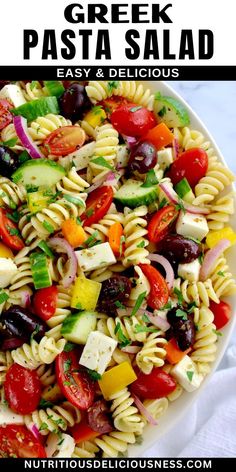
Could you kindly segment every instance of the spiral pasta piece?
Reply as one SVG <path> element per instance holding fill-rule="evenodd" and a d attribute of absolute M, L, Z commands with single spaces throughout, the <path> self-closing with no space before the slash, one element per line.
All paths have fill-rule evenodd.
<path fill-rule="evenodd" d="M 93 177 L 93 182 L 95 183 L 101 179 L 109 173 L 110 169 L 99 163 L 93 162 L 95 159 L 100 157 L 104 159 L 109 167 L 114 167 L 117 156 L 118 151 L 119 137 L 118 133 L 113 127 L 110 123 L 101 126 L 97 128 L 96 138 L 93 157 L 89 164 Z"/>
<path fill-rule="evenodd" d="M 56 432 L 60 430 L 66 431 L 68 427 L 72 427 L 81 420 L 81 416 L 80 411 L 69 402 L 65 402 L 59 405 L 50 408 L 42 409 L 34 411 L 32 414 L 24 416 L 24 420 L 25 424 L 29 429 L 34 423 L 42 435 L 46 435 L 52 432 Z"/>
<path fill-rule="evenodd" d="M 28 127 L 28 131 L 32 139 L 38 144 L 42 143 L 52 132 L 61 127 L 68 126 L 72 125 L 72 122 L 60 115 L 50 114 L 38 118 L 31 122 L 30 126 Z"/>
<path fill-rule="evenodd" d="M 210 208 L 210 212 L 207 216 L 207 218 L 209 230 L 218 230 L 222 229 L 229 220 L 230 216 L 234 214 L 234 196 L 233 192 L 231 192 L 226 195 L 214 201 Z"/>
<path fill-rule="evenodd" d="M 16 140 L 16 143 L 10 148 L 14 151 L 23 151 L 24 149 L 24 145 L 23 147 L 17 135 L 16 134 L 15 127 L 13 123 L 10 123 L 9 125 L 4 128 L 1 132 L 1 139 L 4 143 L 5 142 L 13 140 Z"/>
<path fill-rule="evenodd" d="M 22 185 L 18 185 L 13 182 L 9 179 L 5 177 L 0 177 L 0 206 L 3 207 L 8 207 L 12 209 L 16 209 L 20 204 L 26 201 L 26 196 L 27 194 L 25 189 Z"/>
<path fill-rule="evenodd" d="M 56 376 L 52 367 L 53 366 L 41 365 L 37 368 L 37 373 L 40 379 L 41 384 L 45 387 L 46 387 L 50 386 L 54 384 L 56 380 Z"/>
<path fill-rule="evenodd" d="M 210 274 L 210 278 L 212 282 L 213 288 L 218 298 L 224 297 L 232 295 L 236 293 L 236 281 L 233 277 L 225 257 L 221 255 L 217 260 L 211 270 Z"/>
<path fill-rule="evenodd" d="M 60 434 L 50 433 L 45 444 L 45 448 L 46 452 L 48 458 L 71 458 L 75 448 L 75 442 L 72 436 L 69 434 L 61 433 L 60 431 Z"/>
<path fill-rule="evenodd" d="M 124 221 L 124 226 L 125 246 L 124 257 L 122 261 L 125 267 L 142 263 L 145 264 L 151 264 L 147 257 L 149 253 L 146 247 L 148 244 L 148 240 L 143 237 L 147 234 L 147 221 L 143 218 L 147 213 L 147 206 L 141 206 L 132 210 L 125 208 L 124 211 L 125 216 Z"/>
<path fill-rule="evenodd" d="M 193 346 L 193 351 L 191 355 L 191 359 L 198 364 L 199 363 L 209 363 L 214 362 L 215 358 L 215 354 L 217 349 L 216 345 L 217 337 L 216 330 L 216 326 L 212 323 L 196 332 L 195 342 Z"/>
<path fill-rule="evenodd" d="M 38 344 L 33 338 L 30 344 L 25 343 L 20 347 L 12 351 L 12 357 L 15 363 L 20 365 L 29 369 L 34 369 L 38 368 L 42 364 L 51 364 L 55 360 L 56 356 L 62 352 L 66 343 L 66 339 L 61 339 L 56 342 L 53 338 L 44 336 Z"/>
<path fill-rule="evenodd" d="M 91 441 L 85 441 L 78 444 L 76 444 L 74 451 L 72 455 L 73 458 L 94 458 L 97 452 L 99 452 L 99 448 L 96 445 L 96 444 Z"/>
<path fill-rule="evenodd" d="M 124 269 L 122 264 L 118 262 L 118 263 L 112 265 L 97 269 L 93 271 L 89 274 L 90 279 L 98 282 L 102 282 L 108 279 L 114 275 L 118 273 L 123 272 Z"/>
<path fill-rule="evenodd" d="M 138 277 L 133 277 L 134 286 L 131 290 L 130 296 L 128 302 L 128 306 L 134 306 L 136 301 L 141 294 L 145 292 L 147 298 L 150 292 L 150 284 L 147 278 L 139 266 L 134 266 L 134 269 Z M 141 308 L 146 308 L 146 303 L 147 302 L 143 301 Z"/>
<path fill-rule="evenodd" d="M 61 331 L 62 323 L 71 312 L 70 308 L 71 298 L 71 289 L 66 289 L 61 286 L 58 286 L 57 303 L 55 314 L 47 320 L 47 325 L 51 328 L 47 333 L 46 331 L 46 336 L 52 337 L 57 341 L 61 338 Z"/>
<path fill-rule="evenodd" d="M 116 457 L 120 454 L 125 454 L 127 450 L 129 444 L 135 444 L 135 434 L 126 432 L 115 431 L 108 434 L 99 437 L 94 440 L 95 444 L 99 447 L 99 449 L 103 451 L 102 456 L 104 458 L 111 458 Z"/>
<path fill-rule="evenodd" d="M 159 419 L 165 413 L 168 408 L 168 399 L 163 397 L 158 399 L 152 400 L 150 399 L 144 400 L 143 405 L 155 420 Z M 142 415 L 143 420 L 146 426 L 147 422 L 147 418 L 146 417 Z"/>
<path fill-rule="evenodd" d="M 194 312 L 193 310 L 194 316 L 194 322 L 197 327 L 198 330 L 200 330 L 212 323 L 214 319 L 214 315 L 210 309 L 206 306 L 203 304 L 198 307 L 194 308 Z"/>
<path fill-rule="evenodd" d="M 133 405 L 134 401 L 130 393 L 127 388 L 126 388 L 109 397 L 109 400 L 112 401 L 110 410 L 112 414 L 113 419 L 115 428 L 119 431 L 131 433 L 141 434 L 143 430 L 144 424 L 141 416 L 138 412 L 138 409 Z"/>
<path fill-rule="evenodd" d="M 12 365 L 13 361 L 10 351 L 4 351 L 6 352 L 0 351 L 0 386 L 2 386 L 4 384 L 7 370 Z"/>
<path fill-rule="evenodd" d="M 31 81 L 33 82 L 28 82 L 25 84 L 24 82 L 20 82 L 20 84 L 25 100 L 30 101 L 38 99 L 43 97 L 48 96 L 48 94 L 46 88 L 41 86 L 40 82 L 36 81 Z"/>
<path fill-rule="evenodd" d="M 86 89 L 87 94 L 92 103 L 95 104 L 99 101 L 103 100 L 114 95 L 123 97 L 132 102 L 145 107 L 149 109 L 149 110 L 153 110 L 154 100 L 154 96 L 149 89 L 144 89 L 143 85 L 138 83 L 134 81 L 112 81 L 108 82 L 102 81 L 90 81 Z"/>
<path fill-rule="evenodd" d="M 198 307 L 202 302 L 205 306 L 209 307 L 210 301 L 212 300 L 217 303 L 219 303 L 219 299 L 213 287 L 212 282 L 210 278 L 203 282 L 200 281 L 196 282 L 190 282 L 186 279 L 183 283 L 180 278 L 179 278 L 174 281 L 173 291 L 175 287 L 182 293 L 183 299 L 186 303 L 190 303 L 194 301 Z"/>
<path fill-rule="evenodd" d="M 28 256 L 30 249 L 26 247 L 25 247 L 15 256 L 14 261 L 17 267 L 17 271 L 16 275 L 12 278 L 11 283 L 9 290 L 10 293 L 22 288 L 29 284 L 33 284 L 33 281 L 30 261 L 29 254 Z"/>
<path fill-rule="evenodd" d="M 124 216 L 121 212 L 114 211 L 114 213 L 108 213 L 97 223 L 92 224 L 90 227 L 84 227 L 85 232 L 88 234 L 88 237 L 92 235 L 96 240 L 100 240 L 101 242 L 105 242 L 108 238 L 109 230 L 112 225 L 117 222 L 121 223 L 122 225 L 124 222 Z"/>
<path fill-rule="evenodd" d="M 136 358 L 136 362 L 140 370 L 146 374 L 148 374 L 152 371 L 153 367 L 160 367 L 164 365 L 166 353 L 165 348 L 164 348 L 167 341 L 163 336 L 163 331 L 158 331 L 153 333 L 150 333 L 145 341 L 143 346 L 141 350 L 137 353 Z"/>
<path fill-rule="evenodd" d="M 87 193 L 85 191 L 89 186 L 89 184 L 77 174 L 75 166 L 74 168 L 73 166 L 69 172 L 68 172 L 67 176 L 63 177 L 61 181 L 57 183 L 56 187 L 59 192 L 61 192 L 62 196 L 67 196 L 76 197 L 77 200 L 81 200 L 80 206 L 84 208 L 85 206 L 85 201 L 87 197 Z"/>
<path fill-rule="evenodd" d="M 119 342 L 119 335 L 115 332 L 117 325 L 118 325 L 127 339 L 133 342 L 137 341 L 140 342 L 144 342 L 147 336 L 146 332 L 136 332 L 135 326 L 139 325 L 144 326 L 144 322 L 140 319 L 135 316 L 129 317 L 124 316 L 123 318 L 116 317 L 115 319 L 111 317 L 99 319 L 97 323 L 97 330 L 111 337 Z"/>

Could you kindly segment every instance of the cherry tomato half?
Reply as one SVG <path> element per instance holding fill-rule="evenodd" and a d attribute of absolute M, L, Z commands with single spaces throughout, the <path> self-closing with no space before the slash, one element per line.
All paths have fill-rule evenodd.
<path fill-rule="evenodd" d="M 64 351 L 56 357 L 56 373 L 58 385 L 68 401 L 72 403 L 76 407 L 82 410 L 87 410 L 93 403 L 95 395 L 95 383 L 91 379 L 87 373 L 84 368 L 79 365 L 79 361 L 80 355 L 79 350 L 73 350 L 69 352 Z"/>
<path fill-rule="evenodd" d="M 86 212 L 81 215 L 81 220 L 84 221 L 84 226 L 90 226 L 95 223 L 96 223 L 105 216 L 111 205 L 113 200 L 113 192 L 111 186 L 102 186 L 90 193 L 86 201 Z"/>
<path fill-rule="evenodd" d="M 12 424 L 8 424 L 10 425 L 0 426 L 0 458 L 46 458 L 46 453 L 44 447 L 26 427 L 27 426 Z"/>
<path fill-rule="evenodd" d="M 138 376 L 137 380 L 133 382 L 130 388 L 131 392 L 144 399 L 155 399 L 165 397 L 175 390 L 176 386 L 176 383 L 174 379 L 160 368 L 154 367 L 150 374 L 145 374 L 141 372 L 136 372 Z"/>
<path fill-rule="evenodd" d="M 0 130 L 4 129 L 6 126 L 12 122 L 13 117 L 10 111 L 9 111 L 12 107 L 12 106 L 8 101 L 4 99 L 0 99 Z"/>
<path fill-rule="evenodd" d="M 35 314 L 45 321 L 49 320 L 55 313 L 57 307 L 58 291 L 57 287 L 55 286 L 51 286 L 49 287 L 37 290 L 34 296 L 34 298 L 33 302 L 34 306 Z"/>
<path fill-rule="evenodd" d="M 21 250 L 24 246 L 24 242 L 23 241 L 20 237 L 18 233 L 19 233 L 17 226 L 7 215 L 7 211 L 1 208 L 0 209 L 0 237 L 5 244 L 11 249 L 17 251 Z"/>
<path fill-rule="evenodd" d="M 122 105 L 124 105 L 128 104 L 128 102 L 125 98 L 118 96 L 113 96 L 109 98 L 107 98 L 98 103 L 97 105 L 102 107 L 108 116 L 110 117 L 113 112 L 119 107 Z"/>
<path fill-rule="evenodd" d="M 189 185 L 193 188 L 195 187 L 201 178 L 205 176 L 208 168 L 208 158 L 207 154 L 203 149 L 199 148 L 192 148 L 184 152 L 174 161 L 169 170 L 167 174 L 171 179 L 172 183 L 175 185 L 185 177 L 188 181 Z"/>
<path fill-rule="evenodd" d="M 150 291 L 147 302 L 150 307 L 154 309 L 159 309 L 163 307 L 167 303 L 169 296 L 169 292 L 167 284 L 165 280 L 158 270 L 152 266 L 147 264 L 139 264 L 140 267 L 144 274 L 147 278 L 150 284 Z"/>
<path fill-rule="evenodd" d="M 5 398 L 9 404 L 10 408 L 16 413 L 24 415 L 29 414 L 36 410 L 40 401 L 41 395 L 41 383 L 38 375 L 36 371 L 30 370 L 23 367 L 17 364 L 13 364 L 8 370 L 6 374 L 6 379 L 4 385 Z"/>
<path fill-rule="evenodd" d="M 139 137 L 146 134 L 148 131 L 156 125 L 156 121 L 154 116 L 152 112 L 141 106 L 131 103 L 127 103 L 117 108 L 111 115 L 111 122 L 114 128 L 120 133 L 128 136 Z"/>
<path fill-rule="evenodd" d="M 148 225 L 148 238 L 150 242 L 156 243 L 162 240 L 166 235 L 171 228 L 172 225 L 178 215 L 178 212 L 174 206 L 170 205 L 164 207 L 156 212 L 151 219 Z"/>
<path fill-rule="evenodd" d="M 232 311 L 231 306 L 227 303 L 221 300 L 219 304 L 218 304 L 212 301 L 211 300 L 209 308 L 212 311 L 214 315 L 214 319 L 213 323 L 215 324 L 216 328 L 216 329 L 220 329 L 224 327 L 227 324 L 231 317 Z"/>
<path fill-rule="evenodd" d="M 87 420 L 88 419 L 83 419 L 80 423 L 75 425 L 71 428 L 70 432 L 72 435 L 76 443 L 77 444 L 83 441 L 87 441 L 93 439 L 98 436 L 100 435 L 100 433 L 95 431 L 88 425 Z"/>
<path fill-rule="evenodd" d="M 86 138 L 86 135 L 83 129 L 79 126 L 65 126 L 57 129 L 50 134 L 44 141 L 44 146 L 47 152 L 56 156 L 65 156 L 79 148 L 83 145 Z"/>

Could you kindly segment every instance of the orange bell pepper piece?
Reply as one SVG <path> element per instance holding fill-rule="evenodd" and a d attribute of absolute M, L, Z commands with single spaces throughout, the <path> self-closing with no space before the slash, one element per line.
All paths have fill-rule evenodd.
<path fill-rule="evenodd" d="M 109 228 L 108 234 L 108 238 L 110 246 L 115 256 L 119 257 L 122 253 L 122 240 L 121 238 L 123 234 L 123 228 L 121 224 L 122 223 L 116 222 Z"/>
<path fill-rule="evenodd" d="M 166 360 L 171 364 L 176 364 L 182 360 L 184 356 L 188 354 L 191 350 L 191 348 L 186 349 L 188 350 L 182 351 L 180 350 L 176 341 L 173 337 L 165 346 L 166 354 Z"/>
<path fill-rule="evenodd" d="M 62 231 L 64 238 L 68 241 L 71 246 L 75 248 L 81 245 L 86 241 L 87 237 L 85 232 L 81 225 L 77 224 L 77 222 L 73 219 L 68 219 L 63 222 L 62 227 Z"/>
<path fill-rule="evenodd" d="M 157 151 L 168 145 L 172 143 L 174 139 L 174 135 L 164 123 L 161 123 L 156 126 L 148 131 L 148 133 L 141 139 L 146 141 L 146 140 L 150 142 L 156 147 Z"/>

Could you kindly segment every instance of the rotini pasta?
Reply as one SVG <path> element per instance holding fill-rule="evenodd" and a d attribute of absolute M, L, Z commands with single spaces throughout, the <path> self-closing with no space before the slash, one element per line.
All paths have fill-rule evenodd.
<path fill-rule="evenodd" d="M 217 349 L 216 345 L 217 337 L 216 330 L 216 326 L 212 323 L 207 326 L 198 331 L 197 330 L 195 341 L 193 348 L 193 353 L 191 354 L 191 358 L 194 362 L 199 363 L 212 363 L 215 359 L 215 354 Z"/>
<path fill-rule="evenodd" d="M 143 432 L 144 423 L 141 416 L 138 412 L 138 410 L 133 404 L 134 401 L 130 393 L 127 388 L 126 388 L 114 394 L 108 400 L 112 401 L 111 407 L 111 411 L 114 422 L 114 425 L 117 430 L 124 432 L 140 434 Z"/>
<path fill-rule="evenodd" d="M 13 361 L 10 351 L 5 351 L 7 352 L 0 352 L 0 387 L 4 384 L 6 373 L 9 367 L 12 365 Z"/>
<path fill-rule="evenodd" d="M 43 142 L 50 133 L 63 126 L 69 126 L 73 123 L 69 120 L 60 115 L 48 114 L 42 117 L 39 117 L 35 120 L 31 122 L 30 126 L 28 128 L 29 133 L 33 140 L 39 144 Z"/>
<path fill-rule="evenodd" d="M 124 216 L 125 214 L 124 224 L 125 248 L 123 262 L 125 268 L 139 263 L 150 264 L 150 260 L 147 257 L 149 253 L 146 247 L 148 244 L 148 240 L 144 237 L 147 233 L 146 227 L 148 222 L 143 218 L 147 213 L 147 207 L 141 206 L 132 211 L 126 207 L 124 210 Z"/>
<path fill-rule="evenodd" d="M 136 357 L 136 361 L 138 366 L 143 373 L 148 374 L 152 371 L 153 367 L 160 367 L 164 365 L 166 353 L 165 349 L 165 345 L 167 341 L 163 336 L 163 332 L 158 331 L 156 332 L 150 333 L 145 341 L 143 346 L 141 350 L 137 353 Z"/>
<path fill-rule="evenodd" d="M 89 441 L 85 441 L 76 445 L 74 451 L 72 455 L 73 458 L 94 458 L 96 453 L 99 452 L 99 448 L 93 442 Z"/>
<path fill-rule="evenodd" d="M 16 209 L 20 204 L 26 201 L 26 191 L 24 187 L 20 185 L 18 185 L 12 182 L 12 181 L 5 177 L 0 177 L 0 203 L 1 207 L 8 207 L 12 209 Z"/>
<path fill-rule="evenodd" d="M 71 167 L 73 168 L 69 171 L 67 176 L 63 177 L 62 181 L 60 182 L 56 185 L 58 193 L 59 192 L 61 192 L 62 196 L 66 196 L 77 197 L 75 198 L 81 202 L 77 204 L 80 205 L 83 209 L 85 206 L 85 201 L 87 197 L 87 193 L 85 191 L 89 186 L 89 184 L 77 174 L 75 167 Z"/>
<path fill-rule="evenodd" d="M 81 416 L 80 411 L 76 408 L 69 402 L 65 402 L 60 405 L 54 406 L 51 408 L 41 409 L 34 412 L 30 415 L 25 415 L 24 419 L 26 426 L 30 429 L 31 425 L 35 425 L 43 436 L 49 434 L 49 432 L 66 431 L 68 427 L 72 427 L 81 420 Z"/>
<path fill-rule="evenodd" d="M 233 215 L 234 211 L 234 196 L 232 192 L 230 192 L 224 196 L 219 198 L 215 201 L 213 203 L 210 208 L 210 212 L 207 216 L 207 218 L 209 230 L 218 230 L 222 229 L 229 220 L 230 216 Z"/>
<path fill-rule="evenodd" d="M 90 81 L 86 89 L 89 99 L 90 97 L 91 102 L 95 104 L 99 101 L 103 100 L 113 95 L 120 96 L 124 97 L 133 102 L 152 110 L 154 102 L 154 95 L 152 95 L 149 89 L 144 90 L 143 84 L 138 84 L 134 81 L 105 82 L 97 81 Z"/>
<path fill-rule="evenodd" d="M 118 141 L 118 133 L 111 124 L 105 124 L 97 128 L 96 138 L 94 150 L 94 154 L 92 158 L 89 163 L 89 166 L 92 172 L 93 176 L 93 182 L 95 183 L 106 176 L 110 171 L 109 167 L 114 167 L 117 156 L 119 139 Z M 102 158 L 106 162 L 102 163 L 98 162 L 98 157 Z M 106 163 L 107 166 L 103 165 Z"/>
<path fill-rule="evenodd" d="M 210 277 L 212 284 L 214 290 L 218 299 L 224 297 L 232 295 L 236 292 L 236 282 L 231 273 L 227 262 L 225 257 L 221 255 L 216 261 L 212 268 L 210 273 Z"/>
<path fill-rule="evenodd" d="M 135 434 L 133 433 L 122 432 L 118 431 L 115 431 L 108 434 L 99 437 L 94 440 L 95 444 L 99 447 L 99 449 L 103 451 L 102 457 L 116 457 L 120 454 L 125 454 L 127 450 L 129 444 L 135 444 Z"/>
<path fill-rule="evenodd" d="M 202 303 L 208 307 L 210 303 L 210 299 L 217 303 L 219 303 L 218 297 L 213 287 L 211 278 L 203 282 L 200 281 L 196 282 L 190 282 L 186 279 L 183 283 L 180 278 L 174 281 L 174 287 L 181 291 L 183 298 L 186 303 L 190 303 L 194 301 L 198 307 Z"/>
<path fill-rule="evenodd" d="M 38 368 L 42 364 L 51 364 L 55 359 L 58 354 L 62 352 L 66 343 L 66 339 L 61 339 L 56 342 L 53 338 L 44 336 L 38 344 L 33 338 L 30 344 L 31 345 L 24 343 L 23 346 L 12 351 L 12 357 L 14 362 L 22 366 L 30 369 L 34 369 Z"/>

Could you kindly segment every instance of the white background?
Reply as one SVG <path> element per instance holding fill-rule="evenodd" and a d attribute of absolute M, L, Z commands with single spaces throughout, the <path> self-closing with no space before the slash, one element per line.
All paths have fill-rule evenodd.
<path fill-rule="evenodd" d="M 174 24 L 162 24 L 150 25 L 146 24 L 136 25 L 129 24 L 103 25 L 97 23 L 92 25 L 80 24 L 69 24 L 64 17 L 64 8 L 70 3 L 76 3 L 76 0 L 44 0 L 37 2 L 30 0 L 7 0 L 1 2 L 0 54 L 0 65 L 59 65 L 104 65 L 104 61 L 94 61 L 94 50 L 96 42 L 96 29 L 101 28 L 110 28 L 110 33 L 112 53 L 112 61 L 106 61 L 106 65 L 175 65 L 179 64 L 190 65 L 200 64 L 209 65 L 234 65 L 236 61 L 235 49 L 236 39 L 235 17 L 234 12 L 234 0 L 227 0 L 223 2 L 215 0 L 171 0 L 167 1 L 143 0 L 104 0 L 100 2 L 93 0 L 89 3 L 104 3 L 108 5 L 112 3 L 127 4 L 130 12 L 130 3 L 141 3 L 146 4 L 159 3 L 164 7 L 168 2 L 174 6 L 167 10 Z M 215 53 L 213 59 L 206 61 L 177 61 L 156 61 L 152 60 L 144 62 L 141 57 L 137 62 L 125 60 L 124 50 L 125 46 L 125 31 L 131 28 L 138 28 L 143 39 L 146 28 L 157 29 L 160 35 L 160 44 L 159 51 L 161 56 L 162 44 L 162 32 L 163 28 L 171 30 L 171 45 L 174 50 L 178 50 L 181 29 L 192 29 L 196 41 L 198 29 L 212 29 L 215 36 Z M 90 41 L 91 48 L 90 53 L 90 60 L 81 62 L 81 37 L 77 36 L 76 42 L 77 50 L 77 56 L 72 62 L 61 59 L 60 50 L 61 46 L 60 37 L 61 31 L 65 29 L 73 29 L 78 35 L 78 29 L 93 29 L 94 34 Z M 56 29 L 58 41 L 58 60 L 41 60 L 43 29 Z M 34 49 L 30 61 L 23 61 L 23 29 L 36 29 L 39 33 L 39 46 Z M 78 0 L 85 8 L 89 0 Z"/>

